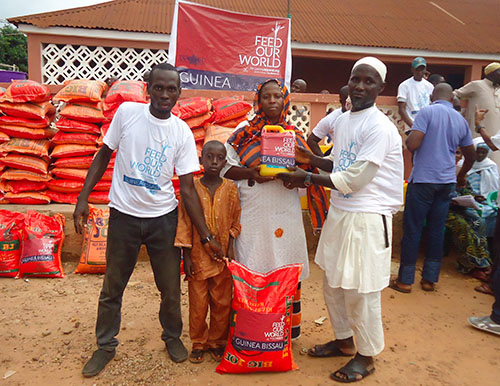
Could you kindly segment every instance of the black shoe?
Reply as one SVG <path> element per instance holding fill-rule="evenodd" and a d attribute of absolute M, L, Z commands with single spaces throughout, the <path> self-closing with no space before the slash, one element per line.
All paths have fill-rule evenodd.
<path fill-rule="evenodd" d="M 175 339 L 170 341 L 166 342 L 166 348 L 169 354 L 172 361 L 176 363 L 179 363 L 184 361 L 187 360 L 188 356 L 188 352 L 184 345 L 180 339 Z"/>
<path fill-rule="evenodd" d="M 101 372 L 109 362 L 114 358 L 116 352 L 113 348 L 113 351 L 106 351 L 101 349 L 97 349 L 93 354 L 90 360 L 87 362 L 82 371 L 83 377 L 91 377 L 95 376 Z"/>

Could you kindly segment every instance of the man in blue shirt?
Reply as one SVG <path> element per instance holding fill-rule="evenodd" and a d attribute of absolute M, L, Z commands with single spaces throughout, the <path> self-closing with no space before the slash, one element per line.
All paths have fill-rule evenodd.
<path fill-rule="evenodd" d="M 391 288 L 406 293 L 410 292 L 414 279 L 421 235 L 424 224 L 427 220 L 428 242 L 422 276 L 421 285 L 424 290 L 433 291 L 439 276 L 443 251 L 444 229 L 450 202 L 450 194 L 455 190 L 456 184 L 464 187 L 466 174 L 475 161 L 475 153 L 470 130 L 466 120 L 452 106 L 453 95 L 451 85 L 442 82 L 435 87 L 431 97 L 432 104 L 423 108 L 417 115 L 410 134 L 406 141 L 407 148 L 413 153 L 413 169 L 408 184 L 403 222 L 403 235 L 401 249 L 401 262 L 398 277 L 391 280 Z M 460 147 L 465 157 L 464 164 L 457 176 L 455 162 L 456 147 Z"/>

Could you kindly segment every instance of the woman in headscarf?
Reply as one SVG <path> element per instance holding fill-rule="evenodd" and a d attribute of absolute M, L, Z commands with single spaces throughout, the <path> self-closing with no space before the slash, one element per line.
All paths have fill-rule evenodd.
<path fill-rule="evenodd" d="M 225 177 L 236 181 L 240 195 L 242 232 L 235 242 L 235 258 L 250 269 L 264 273 L 287 264 L 301 263 L 303 267 L 300 280 L 306 279 L 309 275 L 308 253 L 298 189 L 291 186 L 285 188 L 282 182 L 272 177 L 263 177 L 259 174 L 261 139 L 262 128 L 266 125 L 276 125 L 295 130 L 297 145 L 308 148 L 302 132 L 286 123 L 290 100 L 287 88 L 277 80 L 269 80 L 258 86 L 254 102 L 255 117 L 239 125 L 226 144 L 227 154 L 227 165 L 223 171 Z M 324 190 L 310 185 L 308 189 L 308 200 L 313 227 L 320 228 L 328 211 L 328 203 Z M 300 336 L 300 283 L 293 303 L 292 338 Z M 310 169 L 308 165 L 297 166 Z"/>
<path fill-rule="evenodd" d="M 483 205 L 481 217 L 485 219 L 486 223 L 486 236 L 492 239 L 494 231 L 497 211 L 486 203 L 486 199 L 488 195 L 498 190 L 499 184 L 499 177 L 498 168 L 495 162 L 488 158 L 488 154 L 492 151 L 480 136 L 473 141 L 476 151 L 476 161 L 467 174 L 467 181 L 473 192 L 476 200 Z"/>
<path fill-rule="evenodd" d="M 489 149 L 481 138 L 476 138 L 474 142 L 477 156 L 477 160 L 469 172 L 467 179 L 467 186 L 459 193 L 463 195 L 473 195 L 482 206 L 481 214 L 476 210 L 455 205 L 451 205 L 446 224 L 452 239 L 459 252 L 459 256 L 457 260 L 458 268 L 460 272 L 469 274 L 483 281 L 487 280 L 491 262 L 487 237 L 491 236 L 494 229 L 496 218 L 496 211 L 488 205 L 485 198 L 489 193 L 498 189 L 498 170 L 496 164 L 487 157 Z"/>

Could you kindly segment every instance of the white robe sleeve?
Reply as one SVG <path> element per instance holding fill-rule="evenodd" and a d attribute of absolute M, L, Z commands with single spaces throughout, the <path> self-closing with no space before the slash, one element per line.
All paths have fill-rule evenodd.
<path fill-rule="evenodd" d="M 241 167 L 240 158 L 234 149 L 232 145 L 225 143 L 226 153 L 227 153 L 226 158 L 226 164 L 222 169 L 220 175 L 224 176 L 229 169 L 234 166 L 238 166 Z"/>
<path fill-rule="evenodd" d="M 350 166 L 347 170 L 333 173 L 329 176 L 336 189 L 345 195 L 358 191 L 370 183 L 375 176 L 379 168 L 379 166 L 369 161 L 357 161 Z"/>

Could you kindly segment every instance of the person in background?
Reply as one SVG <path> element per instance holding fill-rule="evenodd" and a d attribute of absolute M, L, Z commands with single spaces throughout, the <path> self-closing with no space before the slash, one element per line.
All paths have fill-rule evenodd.
<path fill-rule="evenodd" d="M 456 247 L 459 253 L 457 260 L 457 268 L 459 272 L 469 275 L 486 282 L 491 263 L 486 223 L 485 219 L 473 208 L 469 208 L 456 204 L 452 199 L 446 222 L 447 235 Z M 471 187 L 471 182 L 470 178 L 473 170 L 479 171 L 478 177 L 481 178 L 482 170 L 491 177 L 490 173 L 496 174 L 494 185 L 498 186 L 498 174 L 496 165 L 492 160 L 484 161 L 487 153 L 482 150 L 478 143 L 481 138 L 476 138 L 474 142 L 478 159 L 468 173 L 466 188 L 458 189 L 452 195 L 456 197 L 463 195 L 470 195 L 477 196 Z M 457 174 L 463 164 L 462 155 L 460 149 L 457 149 L 456 155 L 457 169 Z M 484 204 L 482 213 L 491 213 L 486 211 L 490 208 L 492 212 L 496 212 L 491 207 L 487 206 L 483 199 L 478 200 Z M 480 184 L 478 181 L 476 189 L 480 190 Z M 493 179 L 488 178 L 488 182 L 491 183 Z M 487 185 L 483 184 L 483 188 Z M 460 166 L 457 165 L 461 162 Z"/>
<path fill-rule="evenodd" d="M 375 100 L 384 89 L 387 68 L 378 58 L 365 57 L 355 63 L 351 72 L 348 85 L 352 108 L 336 120 L 334 134 L 334 161 L 317 156 L 309 152 L 298 150 L 298 159 L 328 171 L 334 170 L 330 175 L 310 174 L 298 169 L 292 173 L 281 173 L 277 176 L 290 188 L 317 184 L 331 188 L 331 203 L 327 221 L 321 234 L 316 254 L 315 261 L 324 271 L 323 292 L 336 340 L 314 346 L 307 353 L 313 357 L 354 357 L 347 364 L 330 375 L 332 379 L 343 383 L 360 381 L 375 371 L 373 358 L 384 349 L 384 335 L 381 311 L 381 291 L 389 284 L 391 260 L 392 216 L 403 204 L 403 172 L 402 141 L 397 129 L 387 116 L 376 107 Z"/>
<path fill-rule="evenodd" d="M 193 225 L 184 205 L 182 199 L 179 204 L 179 215 L 176 236 L 174 246 L 183 248 L 184 270 L 188 279 L 189 305 L 189 330 L 193 349 L 188 359 L 193 363 L 201 363 L 207 350 L 218 363 L 222 359 L 228 335 L 232 295 L 232 280 L 231 273 L 222 259 L 214 259 L 204 250 L 199 233 Z M 226 163 L 226 150 L 223 143 L 216 141 L 209 141 L 202 147 L 201 162 L 204 168 L 204 174 L 202 178 L 195 180 L 194 184 L 201 202 L 207 224 L 212 233 L 221 244 L 225 256 L 230 262 L 234 257 L 234 241 L 241 231 L 240 218 L 241 211 L 237 188 L 232 181 L 219 177 L 220 172 Z M 207 325 L 206 318 L 210 307 L 210 326 Z"/>
<path fill-rule="evenodd" d="M 451 86 L 445 82 L 435 86 L 432 96 L 433 103 L 423 108 L 417 116 L 406 142 L 408 150 L 413 153 L 413 169 L 408 183 L 403 221 L 403 237 L 401 243 L 401 261 L 398 277 L 391 279 L 390 287 L 400 292 L 407 293 L 411 292 L 415 274 L 421 236 L 425 221 L 427 220 L 428 240 L 421 282 L 422 290 L 434 292 L 439 276 L 443 254 L 444 228 L 449 209 L 451 194 L 455 190 L 457 182 L 460 187 L 465 185 L 465 177 L 475 160 L 475 153 L 469 128 L 467 122 L 452 106 L 453 95 Z M 456 147 L 460 147 L 465 157 L 464 164 L 457 176 L 455 162 Z"/>
<path fill-rule="evenodd" d="M 291 93 L 305 93 L 307 90 L 307 84 L 305 80 L 301 79 L 297 79 L 292 83 L 291 88 Z"/>
<path fill-rule="evenodd" d="M 429 76 L 427 80 L 435 87 L 438 84 L 442 83 L 446 83 L 445 77 L 439 74 L 435 73 Z"/>
<path fill-rule="evenodd" d="M 262 128 L 267 125 L 278 125 L 284 128 L 294 130 L 297 143 L 304 147 L 308 147 L 301 131 L 287 124 L 286 119 L 290 104 L 290 98 L 287 88 L 277 80 L 268 80 L 258 86 L 254 101 L 255 117 L 249 121 L 242 122 L 236 129 L 226 143 L 227 155 L 227 164 L 223 171 L 225 177 L 235 181 L 239 191 L 241 203 L 241 221 L 242 231 L 235 243 L 235 259 L 254 271 L 265 273 L 287 264 L 301 263 L 303 267 L 300 281 L 309 277 L 309 261 L 300 200 L 298 189 L 289 190 L 284 187 L 282 183 L 273 177 L 260 175 Z M 312 200 L 310 205 L 311 217 L 315 228 L 321 226 L 328 210 L 326 194 L 323 189 L 308 189 L 308 199 Z M 301 309 L 299 284 L 294 300 L 292 322 L 292 339 L 300 336 L 300 321 Z M 309 169 L 309 165 L 299 165 Z"/>
<path fill-rule="evenodd" d="M 434 86 L 423 77 L 426 70 L 426 60 L 422 57 L 416 57 L 411 64 L 411 69 L 413 76 L 404 81 L 399 85 L 397 97 L 398 107 L 398 111 L 403 121 L 411 128 L 418 112 L 424 107 L 430 104 L 430 96 L 432 93 Z"/>
<path fill-rule="evenodd" d="M 486 132 L 490 137 L 495 135 L 500 128 L 500 62 L 493 62 L 484 68 L 484 79 L 472 81 L 453 92 L 462 100 L 467 100 L 468 104 L 465 116 L 471 128 L 473 128 L 475 123 L 475 110 L 476 106 L 489 111 L 487 115 L 483 117 L 482 125 L 484 125 Z M 496 158 L 494 153 L 493 158 L 498 166 L 500 157 Z"/>
<path fill-rule="evenodd" d="M 467 174 L 467 182 L 471 189 L 476 201 L 482 204 L 482 212 L 481 217 L 486 221 L 486 235 L 490 240 L 493 236 L 496 222 L 496 210 L 487 204 L 487 200 L 488 196 L 493 193 L 498 191 L 499 185 L 499 176 L 497 164 L 487 157 L 492 151 L 481 137 L 478 137 L 473 140 L 476 151 L 476 161 Z"/>
<path fill-rule="evenodd" d="M 348 97 L 348 85 L 342 87 L 339 91 L 339 96 L 341 107 L 337 109 L 330 113 L 319 121 L 315 128 L 311 132 L 307 139 L 307 143 L 313 153 L 319 156 L 323 156 L 319 143 L 324 137 L 329 136 L 330 139 L 333 138 L 333 129 L 335 122 L 340 115 L 347 111 L 346 105 L 346 101 Z"/>
<path fill-rule="evenodd" d="M 469 317 L 468 320 L 472 326 L 483 331 L 495 334 L 500 336 L 500 250 L 500 221 L 497 221 L 495 229 L 493 244 L 493 264 L 491 274 L 490 283 L 486 286 L 494 296 L 495 300 L 493 304 L 491 314 L 478 317 Z M 482 123 L 489 109 L 479 109 L 476 105 L 475 118 L 475 127 L 477 131 L 488 145 L 492 151 L 497 151 L 500 147 L 500 130 L 492 138 Z M 490 132 L 493 128 L 488 128 Z"/>
<path fill-rule="evenodd" d="M 179 177 L 181 194 L 186 208 L 192 221 L 201 237 L 208 255 L 222 258 L 221 247 L 207 226 L 193 180 L 193 172 L 199 171 L 199 162 L 193 134 L 187 124 L 170 113 L 181 93 L 179 72 L 167 62 L 152 67 L 147 90 L 151 97 L 151 104 L 125 102 L 119 107 L 104 138 L 104 143 L 91 164 L 73 214 L 76 233 L 81 233 L 88 217 L 88 196 L 105 172 L 113 151 L 117 150 L 112 185 L 109 195 L 110 209 L 106 253 L 106 271 L 99 299 L 96 332 L 98 348 L 81 371 L 86 378 L 99 374 L 114 357 L 119 342 L 116 337 L 120 330 L 123 293 L 134 270 L 142 243 L 146 245 L 154 275 L 156 285 L 161 294 L 159 317 L 163 332 L 161 337 L 173 362 L 181 362 L 187 359 L 188 353 L 180 338 L 182 331 L 180 292 L 180 250 L 173 245 L 177 224 L 177 201 L 171 179 L 175 171 Z"/>

